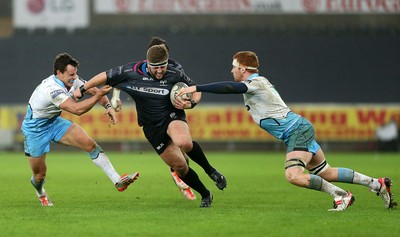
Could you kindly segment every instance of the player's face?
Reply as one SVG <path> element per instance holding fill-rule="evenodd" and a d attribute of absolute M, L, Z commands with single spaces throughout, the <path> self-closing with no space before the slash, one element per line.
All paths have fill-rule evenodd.
<path fill-rule="evenodd" d="M 78 78 L 77 73 L 77 68 L 72 66 L 73 65 L 67 65 L 66 69 L 63 74 L 59 71 L 57 71 L 57 78 L 61 80 L 67 88 L 71 88 L 73 84 L 74 80 L 75 80 Z"/>
<path fill-rule="evenodd" d="M 234 78 L 234 81 L 239 82 L 243 80 L 243 75 L 244 69 L 240 67 L 236 66 L 233 66 L 231 72 Z"/>
<path fill-rule="evenodd" d="M 167 66 L 149 66 L 149 69 L 151 73 L 156 79 L 161 80 L 166 72 L 167 68 Z"/>

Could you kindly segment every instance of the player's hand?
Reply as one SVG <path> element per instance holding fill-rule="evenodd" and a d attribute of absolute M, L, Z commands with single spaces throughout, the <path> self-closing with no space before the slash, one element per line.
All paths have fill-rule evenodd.
<path fill-rule="evenodd" d="M 122 109 L 122 101 L 119 99 L 115 99 L 113 96 L 111 100 L 111 102 L 110 100 L 112 106 L 115 110 L 116 112 L 120 112 Z"/>
<path fill-rule="evenodd" d="M 115 125 L 119 122 L 118 121 L 116 114 L 116 111 L 111 107 L 107 109 L 105 114 L 109 116 L 110 122 L 110 124 Z"/>
<path fill-rule="evenodd" d="M 173 102 L 174 107 L 178 109 L 190 109 L 191 107 L 191 102 L 192 101 L 183 99 L 179 96 L 176 96 L 174 101 Z"/>
<path fill-rule="evenodd" d="M 185 94 L 188 94 L 196 92 L 196 86 L 191 86 L 189 87 L 180 89 L 179 94 L 178 92 L 177 97 L 179 97 Z"/>
<path fill-rule="evenodd" d="M 109 93 L 112 89 L 112 87 L 108 85 L 106 85 L 102 87 L 95 93 L 100 95 L 103 96 Z"/>
<path fill-rule="evenodd" d="M 113 89 L 113 94 L 110 102 L 111 102 L 112 107 L 114 108 L 116 112 L 118 112 L 122 110 L 122 103 L 120 99 L 120 90 L 116 88 Z"/>
<path fill-rule="evenodd" d="M 78 88 L 76 89 L 75 89 L 73 93 L 74 99 L 76 101 L 80 99 L 83 95 L 81 93 L 79 88 Z"/>

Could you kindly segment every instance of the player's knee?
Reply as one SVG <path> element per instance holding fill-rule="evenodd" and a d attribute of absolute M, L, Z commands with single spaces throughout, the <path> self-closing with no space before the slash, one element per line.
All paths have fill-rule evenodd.
<path fill-rule="evenodd" d="M 39 171 L 38 173 L 33 174 L 33 176 L 34 180 L 39 181 L 41 181 L 45 179 L 46 175 L 46 171 L 45 170 L 41 170 L 43 171 Z"/>
<path fill-rule="evenodd" d="M 97 144 L 96 143 L 93 139 L 90 138 L 86 140 L 87 141 L 81 144 L 82 147 L 81 147 L 84 151 L 89 152 L 93 151 L 96 147 Z"/>
<path fill-rule="evenodd" d="M 183 163 L 178 163 L 180 164 L 177 164 L 172 167 L 177 173 L 179 177 L 183 177 L 187 174 L 188 170 L 188 166 Z"/>
<path fill-rule="evenodd" d="M 182 150 L 185 152 L 190 152 L 192 150 L 193 146 L 193 145 L 192 141 L 188 139 L 183 139 L 185 140 L 181 140 L 177 142 L 174 142 L 176 146 L 177 146 Z"/>
<path fill-rule="evenodd" d="M 285 176 L 288 182 L 295 185 L 301 185 L 303 178 L 303 172 L 306 165 L 305 162 L 298 158 L 292 158 L 294 159 L 290 159 L 285 162 Z"/>
<path fill-rule="evenodd" d="M 297 185 L 299 184 L 300 176 L 299 174 L 294 173 L 290 172 L 286 172 L 285 175 L 287 181 L 292 184 Z"/>

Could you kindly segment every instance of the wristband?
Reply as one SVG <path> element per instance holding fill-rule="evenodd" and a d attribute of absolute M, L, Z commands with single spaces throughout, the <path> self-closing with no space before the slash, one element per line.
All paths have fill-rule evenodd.
<path fill-rule="evenodd" d="M 191 108 L 193 109 L 197 104 L 198 103 L 193 100 L 191 100 Z"/>
<path fill-rule="evenodd" d="M 79 88 L 81 94 L 83 97 L 83 95 L 86 90 L 84 87 L 84 85 L 81 85 Z"/>
<path fill-rule="evenodd" d="M 108 103 L 104 106 L 106 110 L 107 109 L 108 109 L 112 107 L 110 103 Z"/>

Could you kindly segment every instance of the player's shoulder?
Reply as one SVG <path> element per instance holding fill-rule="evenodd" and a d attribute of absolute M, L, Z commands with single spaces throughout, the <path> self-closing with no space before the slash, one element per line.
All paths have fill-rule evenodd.
<path fill-rule="evenodd" d="M 181 64 L 175 60 L 170 58 L 168 60 L 168 65 L 180 71 L 183 71 L 183 68 Z"/>
<path fill-rule="evenodd" d="M 266 77 L 262 76 L 258 76 L 254 77 L 250 80 L 246 80 L 246 83 L 251 84 L 271 84 L 269 80 Z"/>
<path fill-rule="evenodd" d="M 53 90 L 56 89 L 63 87 L 61 86 L 62 82 L 59 80 L 58 80 L 59 82 L 55 81 L 57 80 L 54 75 L 52 75 L 47 78 L 43 80 L 42 81 L 41 85 L 43 89 Z"/>

